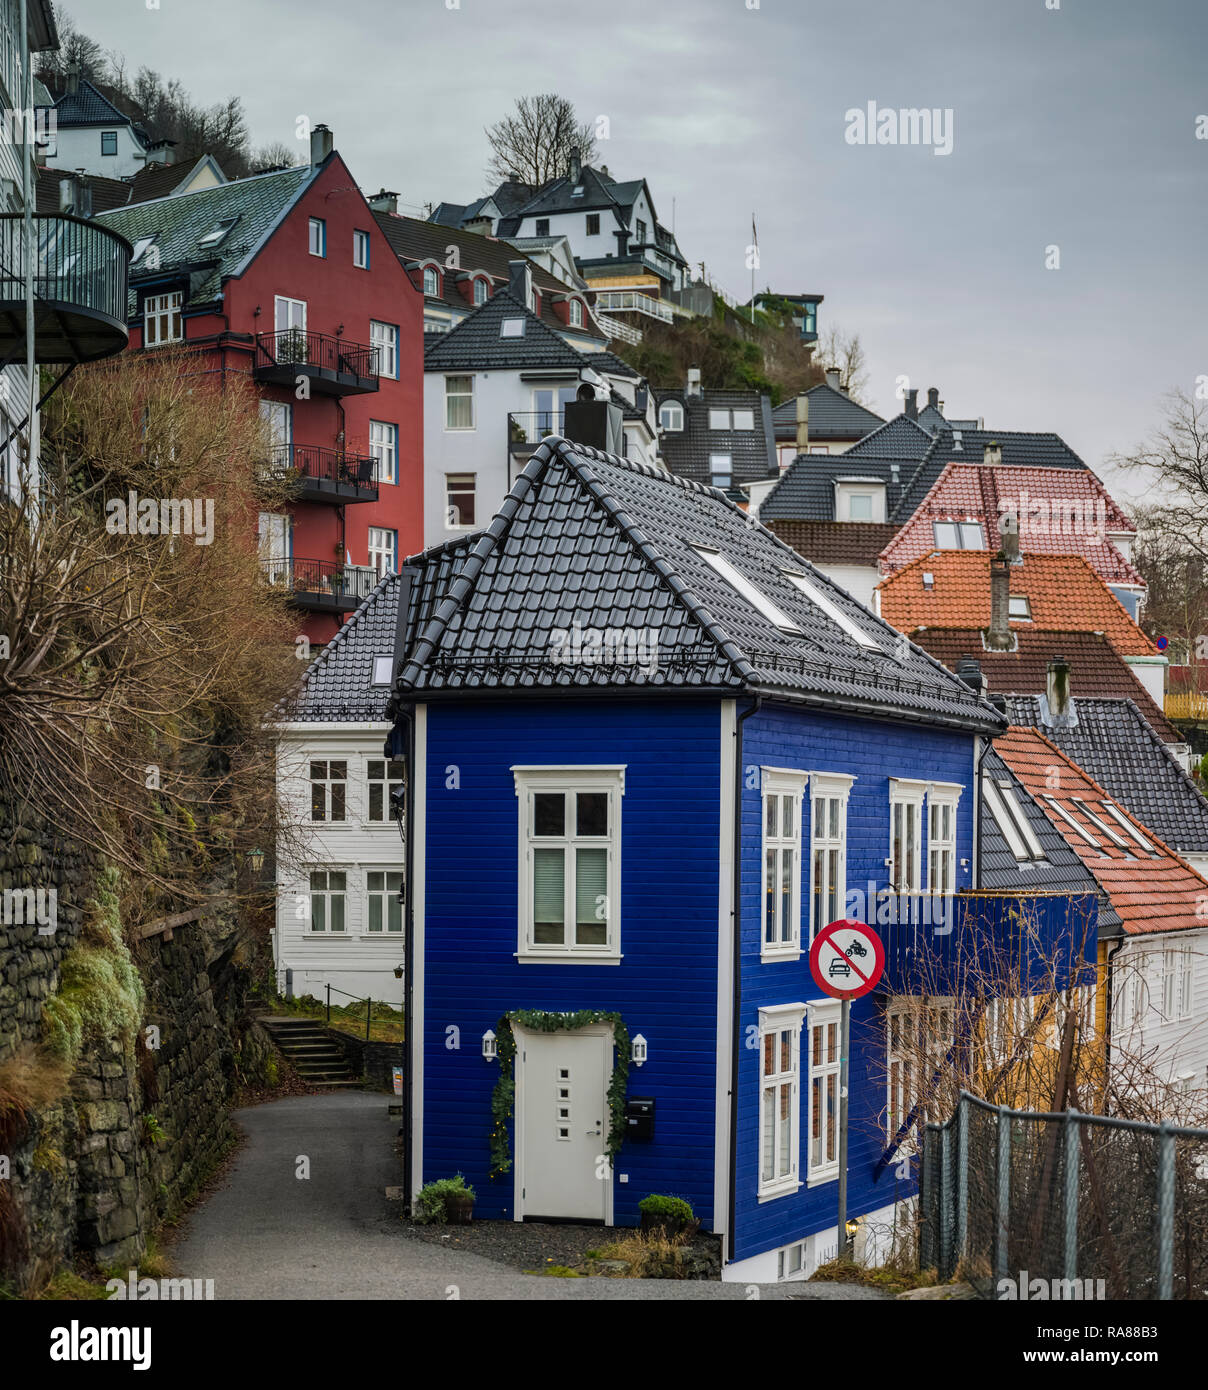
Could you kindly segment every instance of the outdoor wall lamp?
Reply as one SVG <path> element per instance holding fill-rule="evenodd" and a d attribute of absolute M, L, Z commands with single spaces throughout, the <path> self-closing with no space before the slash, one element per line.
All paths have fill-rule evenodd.
<path fill-rule="evenodd" d="M 404 966 L 400 964 L 394 968 L 394 973 L 395 977 L 400 979 L 403 978 L 404 972 Z"/>
<path fill-rule="evenodd" d="M 648 1043 L 642 1034 L 636 1034 L 631 1041 L 631 1060 L 635 1066 L 641 1067 L 648 1059 Z"/>
<path fill-rule="evenodd" d="M 847 1219 L 845 1227 L 847 1237 L 849 1242 L 853 1240 L 858 1231 L 860 1222 L 858 1218 Z"/>
<path fill-rule="evenodd" d="M 497 1055 L 497 1044 L 496 1035 L 493 1030 L 488 1029 L 483 1035 L 482 1042 L 482 1055 L 484 1059 L 489 1061 L 495 1059 Z"/>
<path fill-rule="evenodd" d="M 258 874 L 261 870 L 264 863 L 265 855 L 263 850 L 257 848 L 247 853 L 247 859 L 249 866 L 254 873 Z"/>

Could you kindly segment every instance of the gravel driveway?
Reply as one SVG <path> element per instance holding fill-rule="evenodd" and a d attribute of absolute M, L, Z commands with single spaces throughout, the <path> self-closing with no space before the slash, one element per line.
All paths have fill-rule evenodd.
<path fill-rule="evenodd" d="M 193 1213 L 170 1255 L 179 1277 L 213 1279 L 217 1299 L 327 1299 L 748 1300 L 748 1286 L 715 1282 L 546 1277 L 521 1273 L 515 1266 L 471 1251 L 469 1238 L 459 1245 L 415 1231 L 399 1219 L 399 1204 L 386 1199 L 385 1188 L 400 1182 L 393 1147 L 399 1121 L 389 1117 L 387 1095 L 345 1091 L 292 1097 L 233 1113 L 247 1139 L 223 1177 Z M 865 1298 L 879 1294 L 849 1285 L 761 1285 L 760 1298 Z"/>

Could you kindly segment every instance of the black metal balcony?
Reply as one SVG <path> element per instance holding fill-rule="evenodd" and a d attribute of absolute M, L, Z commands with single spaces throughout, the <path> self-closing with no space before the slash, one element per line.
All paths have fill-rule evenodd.
<path fill-rule="evenodd" d="M 354 610 L 379 582 L 379 576 L 371 569 L 346 566 L 340 563 L 290 557 L 283 559 L 262 560 L 262 566 L 269 584 L 289 592 L 291 600 L 297 607 L 310 611 L 345 613 Z"/>
<path fill-rule="evenodd" d="M 296 480 L 298 500 L 341 505 L 350 502 L 372 502 L 378 499 L 377 462 L 372 456 L 346 453 L 330 447 L 292 444 L 275 446 L 270 455 L 270 466 L 274 472 Z"/>
<path fill-rule="evenodd" d="M 545 438 L 551 435 L 562 435 L 564 427 L 564 411 L 560 408 L 545 411 L 525 412 L 509 412 L 508 417 L 508 448 L 511 455 L 518 458 L 527 458 Z"/>
<path fill-rule="evenodd" d="M 362 394 L 379 390 L 378 348 L 338 337 L 296 329 L 257 334 L 253 376 L 259 382 L 293 388 L 299 377 L 309 378 L 312 391 L 328 395 Z"/>
<path fill-rule="evenodd" d="M 62 214 L 38 214 L 32 218 L 36 260 L 33 269 L 35 359 L 40 364 L 81 363 L 121 353 L 128 343 L 127 304 L 129 265 L 132 247 L 123 237 L 97 223 Z M 23 213 L 0 214 L 0 361 L 23 356 L 26 340 L 26 295 L 27 239 Z"/>

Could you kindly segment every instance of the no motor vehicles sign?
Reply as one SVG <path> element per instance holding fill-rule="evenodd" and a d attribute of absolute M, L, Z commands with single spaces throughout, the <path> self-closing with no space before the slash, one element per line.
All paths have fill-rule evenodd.
<path fill-rule="evenodd" d="M 818 932 L 810 949 L 810 966 L 815 981 L 824 992 L 835 998 L 849 1000 L 861 997 L 874 989 L 883 973 L 885 962 L 884 946 L 878 934 L 866 924 L 848 919 L 841 919 L 831 923 Z"/>

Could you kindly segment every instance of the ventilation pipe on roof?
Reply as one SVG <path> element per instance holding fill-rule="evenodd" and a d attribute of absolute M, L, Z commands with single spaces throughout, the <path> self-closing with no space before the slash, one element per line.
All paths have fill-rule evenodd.
<path fill-rule="evenodd" d="M 981 669 L 978 661 L 970 656 L 962 656 L 958 661 L 956 668 L 956 674 L 959 679 L 981 696 L 985 696 L 988 688 L 988 681 Z"/>
<path fill-rule="evenodd" d="M 985 445 L 984 450 L 983 461 L 985 465 L 996 466 L 1002 464 L 1002 449 L 1001 444 L 997 441 L 990 441 Z"/>
<path fill-rule="evenodd" d="M 796 449 L 798 453 L 807 453 L 809 445 L 809 400 L 807 395 L 803 393 L 796 398 Z"/>
<path fill-rule="evenodd" d="M 329 127 L 324 124 L 319 124 L 312 127 L 310 139 L 310 162 L 312 166 L 317 166 L 333 153 L 334 146 L 334 139 L 333 134 Z"/>
<path fill-rule="evenodd" d="M 373 211 L 391 214 L 397 214 L 398 208 L 398 194 L 394 191 L 388 191 L 383 188 L 376 194 L 369 198 L 369 205 Z"/>
<path fill-rule="evenodd" d="M 918 389 L 911 389 L 906 393 L 904 411 L 907 417 L 913 420 L 918 420 L 918 407 L 917 403 Z"/>
<path fill-rule="evenodd" d="M 570 151 L 568 173 L 568 179 L 573 184 L 577 184 L 581 175 L 581 156 L 579 148 L 575 146 Z"/>
<path fill-rule="evenodd" d="M 1010 570 L 1008 562 L 1001 553 L 993 558 L 990 563 L 991 605 L 990 625 L 986 637 L 986 645 L 989 650 L 1000 651 L 1010 650 L 1012 646 L 1012 636 L 1009 625 L 1009 600 Z"/>
<path fill-rule="evenodd" d="M 842 392 L 840 373 L 840 369 L 836 367 L 829 367 L 825 369 L 825 376 L 827 386 L 834 390 Z"/>
<path fill-rule="evenodd" d="M 160 165 L 169 166 L 176 164 L 176 155 L 175 151 L 177 142 L 165 139 L 153 142 L 148 148 L 145 159 L 146 166 Z"/>
<path fill-rule="evenodd" d="M 73 60 L 67 67 L 65 81 L 67 94 L 77 94 L 79 90 L 80 78 L 80 67 L 78 61 Z"/>
<path fill-rule="evenodd" d="M 1018 564 L 1020 560 L 1019 535 L 1019 522 L 1018 517 L 1015 513 L 1007 511 L 999 518 L 999 530 L 1001 542 L 1001 553 L 1003 558 L 1008 565 Z"/>
<path fill-rule="evenodd" d="M 701 370 L 697 367 L 688 368 L 685 392 L 685 396 L 692 397 L 698 397 L 702 396 L 701 377 Z"/>
<path fill-rule="evenodd" d="M 932 387 L 928 389 L 928 406 L 942 413 L 943 407 L 943 402 L 939 401 L 938 394 L 938 388 Z"/>
<path fill-rule="evenodd" d="M 1071 701 L 1071 668 L 1066 656 L 1057 655 L 1048 663 L 1046 681 L 1046 696 L 1049 712 L 1054 718 L 1063 718 L 1069 714 Z"/>

